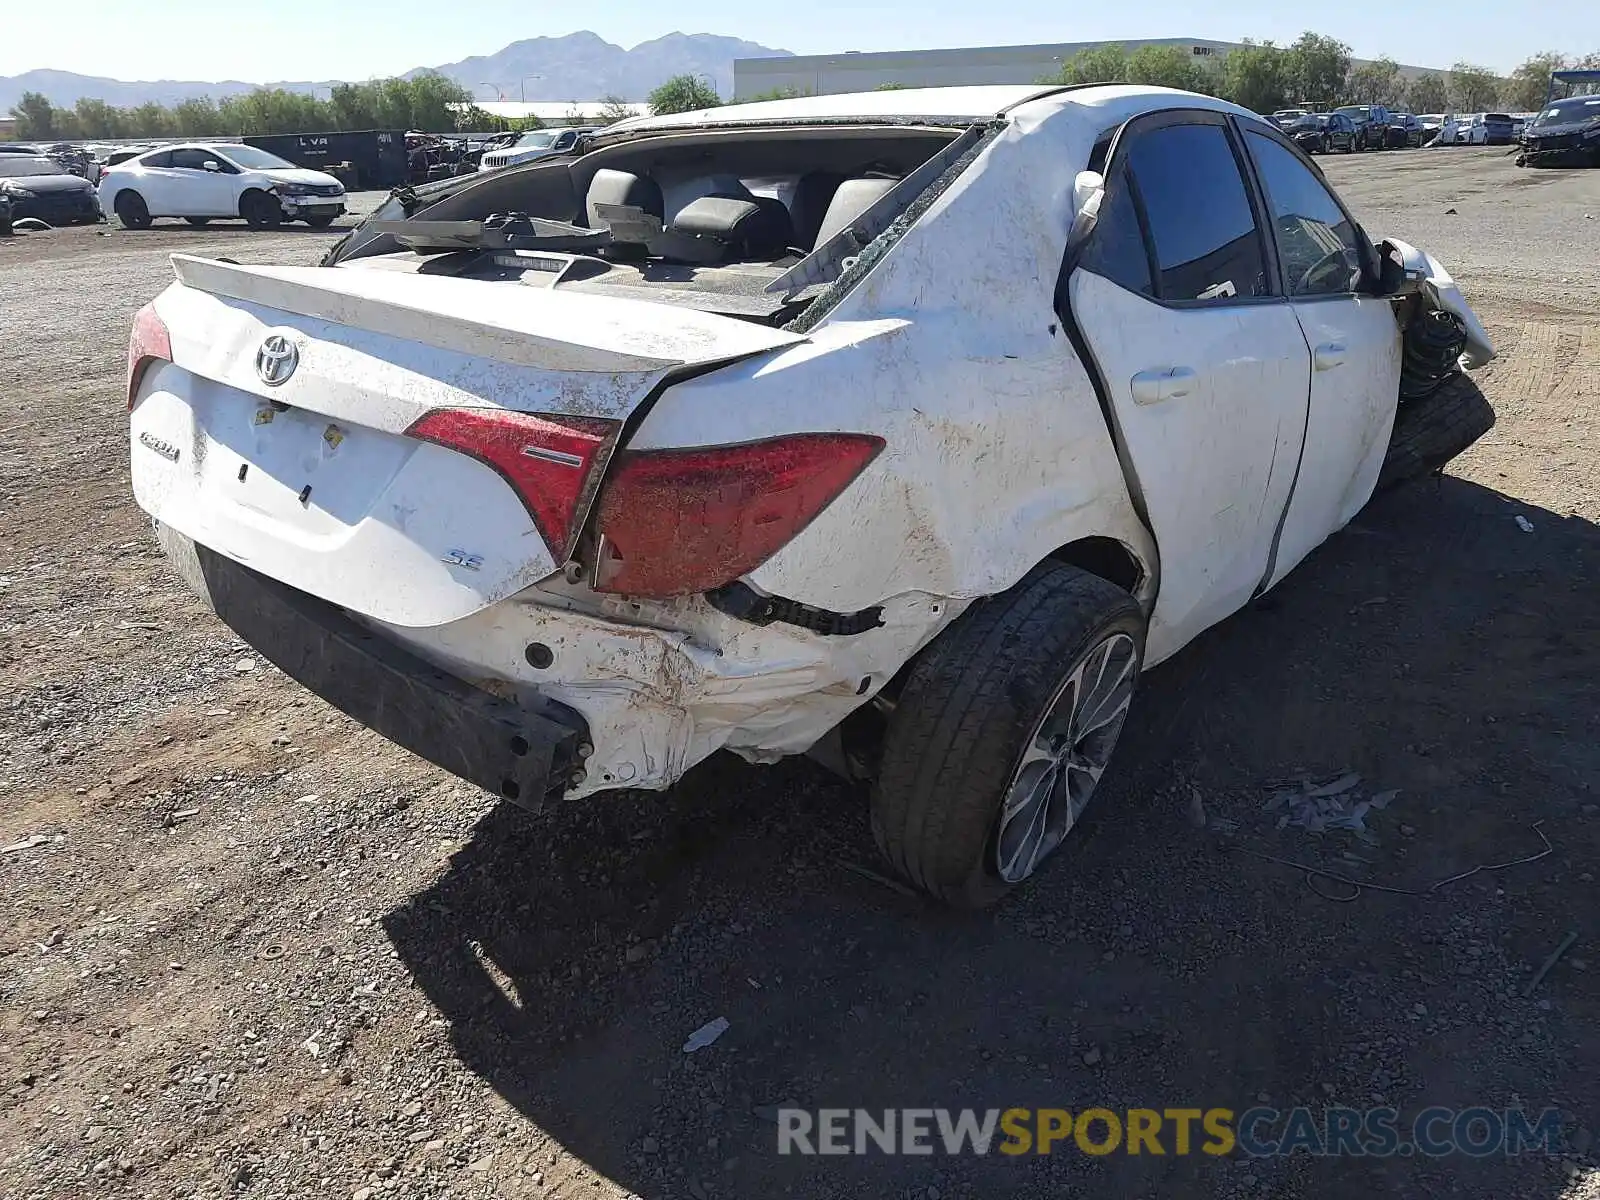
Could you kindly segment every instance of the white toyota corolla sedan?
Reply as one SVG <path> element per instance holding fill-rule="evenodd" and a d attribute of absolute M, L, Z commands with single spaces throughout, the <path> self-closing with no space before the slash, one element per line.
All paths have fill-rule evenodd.
<path fill-rule="evenodd" d="M 102 208 L 116 215 L 126 228 L 144 229 L 159 217 L 178 217 L 200 226 L 214 219 L 242 218 L 255 228 L 272 228 L 285 221 L 303 220 L 314 227 L 326 227 L 345 211 L 345 189 L 334 176 L 294 165 L 257 147 L 239 143 L 194 143 L 156 148 L 104 169 L 98 187 Z"/>
<path fill-rule="evenodd" d="M 1494 416 L 1466 374 L 1494 350 L 1442 265 L 1412 246 L 1371 240 L 1313 165 L 1270 122 L 1212 97 L 1135 86 L 960 88 L 814 97 L 627 121 L 596 134 L 584 152 L 399 193 L 316 267 L 249 266 L 177 255 L 176 281 L 137 316 L 128 355 L 133 487 L 178 569 L 230 627 L 288 674 L 397 743 L 519 805 L 604 803 L 607 788 L 665 788 L 718 748 L 763 762 L 806 751 L 872 786 L 873 828 L 892 866 L 928 893 L 964 906 L 989 903 L 1030 876 L 1067 838 L 1107 768 L 1142 672 L 1274 585 L 1381 489 L 1435 470 L 1486 432 Z"/>

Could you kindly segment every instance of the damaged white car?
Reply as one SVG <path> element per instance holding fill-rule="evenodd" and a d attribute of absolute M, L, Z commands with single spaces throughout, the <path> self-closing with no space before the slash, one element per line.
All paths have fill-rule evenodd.
<path fill-rule="evenodd" d="M 1441 265 L 1410 246 L 1371 243 L 1311 163 L 1267 121 L 1211 97 L 1136 86 L 964 88 L 815 97 L 628 121 L 596 134 L 578 153 L 398 194 L 315 268 L 261 267 L 175 255 L 177 281 L 136 317 L 128 359 L 133 488 L 179 569 L 231 627 L 291 676 L 399 744 L 519 805 L 580 801 L 615 787 L 665 789 L 715 749 L 763 762 L 806 751 L 873 785 L 873 828 L 890 863 L 918 887 L 955 904 L 984 905 L 1030 876 L 1067 837 L 1105 770 L 1142 672 L 1271 587 L 1387 484 L 1433 471 L 1487 430 L 1493 414 L 1463 371 L 1493 356 L 1488 339 Z"/>

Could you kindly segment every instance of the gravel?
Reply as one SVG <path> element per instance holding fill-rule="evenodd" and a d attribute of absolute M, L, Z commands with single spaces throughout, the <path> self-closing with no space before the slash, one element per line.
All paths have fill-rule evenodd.
<path fill-rule="evenodd" d="M 1600 608 L 1594 603 L 1599 546 L 1600 305 L 1595 300 L 1600 173 L 1519 172 L 1490 151 L 1335 156 L 1326 166 L 1368 227 L 1417 240 L 1455 269 L 1505 353 L 1482 374 L 1501 423 L 1443 479 L 1375 503 L 1268 596 L 1148 676 L 1101 794 L 1062 861 L 1012 902 L 982 917 L 947 914 L 840 865 L 875 862 L 863 795 L 800 759 L 764 769 L 713 759 L 667 796 L 618 792 L 535 819 L 430 768 L 327 709 L 212 620 L 167 571 L 129 494 L 121 364 L 128 317 L 167 280 L 172 249 L 266 261 L 314 262 L 327 237 L 297 232 L 60 230 L 0 244 L 0 797 L 0 1195 L 46 1197 L 917 1197 L 1108 1195 L 1584 1197 L 1600 1193 L 1591 1131 L 1600 1126 L 1600 1001 L 1587 968 L 1600 937 L 1592 874 L 1600 851 Z M 1265 1104 L 1559 1107 L 1569 1149 L 1533 1160 L 1399 1158 L 1382 1163 L 1166 1156 L 886 1159 L 779 1157 L 774 1122 L 780 1106 L 1247 1107 Z M 1287 827 L 1261 808 L 1267 780 L 1350 772 L 1396 798 L 1364 816 L 1372 841 Z M 1238 845 L 1408 886 L 1539 850 L 1536 820 L 1556 850 L 1536 863 L 1467 879 L 1424 900 L 1367 892 L 1349 904 L 1319 898 L 1300 871 L 1234 853 Z M 1580 938 L 1527 999 L 1521 989 L 1569 928 Z M 684 1055 L 684 1039 L 716 1014 L 730 1023 L 716 1043 Z"/>

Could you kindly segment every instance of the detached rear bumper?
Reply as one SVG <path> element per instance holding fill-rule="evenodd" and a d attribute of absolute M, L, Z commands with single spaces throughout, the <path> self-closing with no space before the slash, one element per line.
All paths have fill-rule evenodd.
<path fill-rule="evenodd" d="M 538 712 L 477 689 L 353 621 L 336 607 L 244 567 L 161 525 L 159 539 L 189 584 L 237 634 L 287 674 L 353 718 L 415 754 L 503 798 L 533 809 L 567 791 L 591 747 L 586 722 L 573 710 L 551 700 Z"/>

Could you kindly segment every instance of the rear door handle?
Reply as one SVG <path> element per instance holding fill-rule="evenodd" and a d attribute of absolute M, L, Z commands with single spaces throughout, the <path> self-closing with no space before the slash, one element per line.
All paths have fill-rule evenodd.
<path fill-rule="evenodd" d="M 1136 373 L 1130 383 L 1131 392 L 1135 402 L 1142 405 L 1155 404 L 1166 400 L 1182 398 L 1194 391 L 1198 376 L 1195 369 L 1181 366 L 1146 370 Z"/>
<path fill-rule="evenodd" d="M 1331 342 L 1317 346 L 1313 352 L 1315 369 L 1320 372 L 1332 369 L 1340 365 L 1345 361 L 1346 353 L 1346 347 L 1343 343 Z"/>

